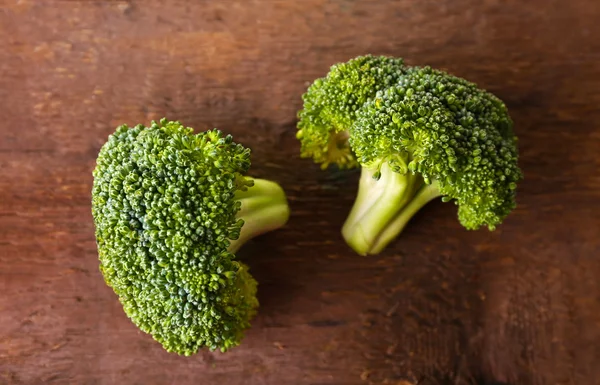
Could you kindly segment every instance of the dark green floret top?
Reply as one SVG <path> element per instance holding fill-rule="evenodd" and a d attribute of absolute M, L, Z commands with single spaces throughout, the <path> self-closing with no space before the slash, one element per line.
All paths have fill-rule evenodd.
<path fill-rule="evenodd" d="M 101 271 L 106 282 L 116 293 L 128 317 L 143 331 L 150 334 L 168 351 L 186 355 L 194 354 L 202 347 L 225 350 L 239 344 L 258 306 L 256 295 L 257 285 L 244 264 L 238 261 L 233 253 L 248 239 L 284 225 L 290 215 L 284 191 L 275 183 L 245 176 L 250 166 L 250 150 L 215 129 L 197 134 L 179 123 L 163 119 L 148 126 L 119 126 L 100 150 L 93 175 L 92 206 Z"/>

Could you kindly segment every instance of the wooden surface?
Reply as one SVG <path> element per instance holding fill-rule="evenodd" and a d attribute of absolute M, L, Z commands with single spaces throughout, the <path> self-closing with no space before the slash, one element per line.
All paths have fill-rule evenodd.
<path fill-rule="evenodd" d="M 597 0 L 528 0 L 354 1 L 350 0 L 260 1 L 3 1 L 0 7 L 0 384 L 315 384 L 465 384 L 478 379 L 484 383 L 523 384 L 600 384 L 600 338 L 600 5 Z M 293 215 L 286 229 L 254 240 L 241 254 L 260 283 L 259 296 L 262 306 L 242 346 L 225 354 L 204 352 L 189 358 L 169 354 L 133 326 L 99 273 L 90 209 L 91 172 L 100 145 L 119 123 L 146 123 L 163 115 L 199 129 L 219 127 L 254 149 L 253 174 L 279 180 L 289 195 Z M 438 202 L 428 205 L 383 255 L 361 259 L 345 246 L 339 232 L 356 190 L 357 174 L 325 174 L 307 160 L 299 160 L 294 118 L 307 82 L 325 73 L 330 65 L 364 53 L 399 55 L 412 64 L 429 64 L 471 79 L 505 99 L 515 120 L 525 180 L 519 187 L 519 207 L 496 232 L 467 232 L 457 223 L 455 207 Z"/>

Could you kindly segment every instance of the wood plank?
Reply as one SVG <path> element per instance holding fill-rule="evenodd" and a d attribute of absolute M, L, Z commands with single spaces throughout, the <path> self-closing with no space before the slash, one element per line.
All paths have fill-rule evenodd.
<path fill-rule="evenodd" d="M 427 383 L 600 384 L 600 260 L 600 174 L 600 27 L 600 6 L 594 1 L 443 0 L 439 2 L 331 0 L 281 1 L 4 1 L 0 11 L 0 253 L 0 384 L 333 384 L 338 385 Z M 241 346 L 225 354 L 205 352 L 187 358 L 169 354 L 133 326 L 100 276 L 90 212 L 91 173 L 97 152 L 109 133 L 120 123 L 147 123 L 164 115 L 200 130 L 217 126 L 253 149 L 253 173 L 279 181 L 288 192 L 293 215 L 286 229 L 255 239 L 241 253 L 259 282 L 260 312 Z M 360 258 L 344 244 L 339 231 L 356 191 L 357 174 L 326 173 L 299 157 L 294 124 L 306 83 L 324 74 L 331 64 L 365 53 L 403 56 L 411 64 L 432 65 L 471 79 L 506 100 L 515 121 L 526 180 L 519 187 L 519 207 L 496 232 L 467 232 L 457 223 L 455 207 L 437 202 L 425 207 L 399 239 L 378 257 Z"/>

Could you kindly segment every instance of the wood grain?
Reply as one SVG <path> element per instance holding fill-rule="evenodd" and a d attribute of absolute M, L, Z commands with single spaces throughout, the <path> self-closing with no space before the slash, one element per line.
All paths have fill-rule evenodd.
<path fill-rule="evenodd" d="M 379 1 L 327 0 L 283 1 L 3 1 L 0 7 L 0 384 L 323 384 L 490 383 L 519 384 L 600 384 L 600 336 L 600 174 L 600 6 L 596 0 L 503 0 Z M 204 352 L 189 358 L 169 354 L 130 323 L 99 273 L 90 210 L 91 171 L 101 144 L 118 123 L 147 123 L 164 115 L 200 130 L 217 126 L 254 149 L 253 173 L 279 181 L 289 194 L 293 214 L 286 229 L 256 239 L 241 252 L 260 284 L 261 311 L 242 345 L 226 354 Z M 411 64 L 429 64 L 469 78 L 505 99 L 515 120 L 525 180 L 519 187 L 519 207 L 496 232 L 466 232 L 456 221 L 455 206 L 435 202 L 426 207 L 392 246 L 379 257 L 359 258 L 345 246 L 339 232 L 356 190 L 357 174 L 325 173 L 297 156 L 299 147 L 294 137 L 295 118 L 306 83 L 324 74 L 331 64 L 365 53 L 402 56 Z"/>

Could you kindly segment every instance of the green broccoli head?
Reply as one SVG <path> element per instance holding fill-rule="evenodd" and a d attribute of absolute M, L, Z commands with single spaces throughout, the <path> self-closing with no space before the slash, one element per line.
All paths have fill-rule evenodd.
<path fill-rule="evenodd" d="M 325 168 L 334 163 L 341 168 L 352 168 L 358 165 L 348 143 L 348 131 L 356 119 L 356 112 L 380 90 L 384 89 L 396 83 L 403 71 L 403 60 L 381 56 L 373 56 L 369 55 L 355 58 L 347 62 L 333 65 L 326 77 L 315 80 L 303 96 L 303 108 L 298 115 L 299 119 L 297 136 L 301 143 L 301 156 L 311 158 Z"/>
<path fill-rule="evenodd" d="M 518 165 L 517 140 L 512 131 L 513 123 L 503 102 L 470 82 L 430 68 L 411 67 L 403 73 L 396 84 L 378 93 L 358 111 L 355 123 L 351 126 L 349 143 L 363 169 L 356 201 L 343 229 L 343 234 L 347 242 L 360 254 L 377 254 L 400 233 L 413 215 L 430 200 L 440 196 L 445 201 L 453 200 L 458 206 L 458 218 L 466 229 L 475 229 L 486 225 L 491 231 L 515 208 L 515 189 L 521 175 Z"/>
<path fill-rule="evenodd" d="M 289 211 L 284 191 L 276 183 L 244 176 L 250 166 L 250 151 L 215 129 L 197 134 L 179 123 L 163 120 L 150 126 L 119 127 L 100 150 L 93 175 L 92 206 L 101 271 L 107 283 L 117 295 L 128 317 L 143 331 L 152 335 L 167 351 L 187 355 L 195 354 L 202 347 L 225 350 L 239 344 L 258 306 L 256 295 L 257 285 L 244 264 L 238 261 L 233 253 L 247 240 L 257 235 L 283 226 L 288 219 Z"/>

